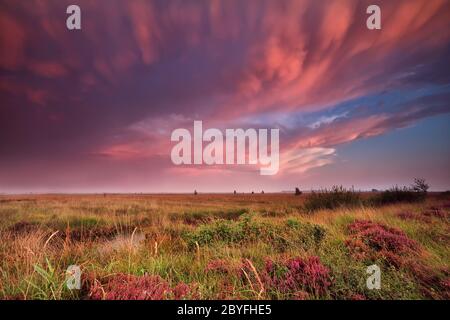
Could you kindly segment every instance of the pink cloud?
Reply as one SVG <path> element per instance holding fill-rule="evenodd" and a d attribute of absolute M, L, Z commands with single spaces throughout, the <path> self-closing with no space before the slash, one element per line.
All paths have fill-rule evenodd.
<path fill-rule="evenodd" d="M 366 8 L 372 1 L 340 0 L 324 3 L 314 0 L 282 1 L 242 0 L 204 1 L 96 1 L 78 0 L 83 12 L 83 32 L 71 33 L 64 28 L 64 21 L 55 19 L 69 1 L 29 1 L 25 4 L 10 0 L 4 0 L 0 6 L 0 92 L 2 101 L 0 125 L 6 153 L 19 155 L 32 160 L 33 148 L 44 146 L 42 153 L 57 158 L 63 150 L 68 154 L 97 155 L 96 161 L 112 159 L 115 166 L 112 174 L 119 168 L 132 171 L 136 162 L 145 162 L 145 170 L 163 171 L 170 167 L 170 132 L 177 127 L 190 128 L 194 119 L 203 120 L 208 127 L 226 128 L 247 127 L 251 125 L 246 119 L 258 119 L 266 114 L 281 113 L 287 118 L 303 112 L 323 111 L 345 101 L 376 93 L 439 83 L 440 63 L 450 40 L 450 3 L 444 0 L 381 1 L 383 30 L 370 32 L 365 26 Z M 412 124 L 430 114 L 426 107 L 411 106 L 390 113 L 379 111 L 369 115 L 316 121 L 312 125 L 286 129 L 286 140 L 282 142 L 282 174 L 303 174 L 333 162 L 337 145 L 380 134 Z M 177 168 L 171 173 L 196 174 L 201 169 L 206 180 L 221 170 L 225 176 L 230 168 Z M 261 124 L 270 127 L 281 125 L 271 116 Z M 239 173 L 256 168 L 231 168 Z M 425 71 L 415 70 L 423 64 Z"/>
<path fill-rule="evenodd" d="M 43 77 L 50 78 L 56 78 L 64 76 L 68 73 L 65 67 L 61 64 L 60 63 L 47 61 L 48 62 L 37 62 L 29 63 L 29 69 L 36 74 Z"/>
<path fill-rule="evenodd" d="M 21 23 L 12 16 L 5 12 L 0 12 L 0 66 L 7 69 L 14 70 L 18 68 L 23 63 L 25 55 L 24 51 L 25 47 L 26 33 Z"/>

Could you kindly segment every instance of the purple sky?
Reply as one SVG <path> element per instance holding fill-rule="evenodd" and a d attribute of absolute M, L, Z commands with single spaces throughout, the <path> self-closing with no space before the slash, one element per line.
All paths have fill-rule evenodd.
<path fill-rule="evenodd" d="M 312 0 L 270 1 L 258 0 L 188 1 L 63 0 L 27 1 L 0 0 L 0 193 L 45 192 L 193 192 L 261 191 L 291 190 L 295 186 L 308 189 L 340 184 L 364 189 L 385 188 L 395 184 L 409 184 L 414 177 L 426 177 L 434 190 L 450 190 L 450 104 L 450 0 L 376 1 L 382 11 L 382 30 L 366 29 L 366 8 L 374 1 L 316 1 Z M 280 128 L 280 172 L 274 176 L 261 176 L 254 166 L 174 166 L 170 159 L 172 129 L 192 128 L 194 120 L 202 120 L 205 128 Z M 82 9 L 82 30 L 70 31 L 65 28 L 66 6 L 75 3 Z"/>

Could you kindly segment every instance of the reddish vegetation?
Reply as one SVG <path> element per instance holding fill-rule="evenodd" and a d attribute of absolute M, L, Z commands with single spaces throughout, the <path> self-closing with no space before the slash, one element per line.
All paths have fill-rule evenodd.
<path fill-rule="evenodd" d="M 234 266 L 228 261 L 224 259 L 217 259 L 209 261 L 205 269 L 205 272 L 210 273 L 215 273 L 220 274 L 225 277 L 219 282 L 219 287 L 218 294 L 216 299 L 223 300 L 240 299 L 240 296 L 238 292 L 236 292 L 235 287 L 231 281 L 230 282 L 231 277 L 226 276 L 240 271 L 239 266 Z"/>
<path fill-rule="evenodd" d="M 206 272 L 212 272 L 225 273 L 229 273 L 233 272 L 233 266 L 227 261 L 223 259 L 215 259 L 217 260 L 213 260 L 208 263 L 205 269 Z"/>
<path fill-rule="evenodd" d="M 304 296 L 303 291 L 319 296 L 324 295 L 331 284 L 329 269 L 322 264 L 318 257 L 310 257 L 307 259 L 297 258 L 293 258 L 281 263 L 276 263 L 269 259 L 266 261 L 264 279 L 269 288 L 273 288 L 280 292 L 287 293 L 293 292 L 298 295 Z"/>
<path fill-rule="evenodd" d="M 397 214 L 398 217 L 403 220 L 415 220 L 427 223 L 430 223 L 431 221 L 430 217 L 425 216 L 420 214 L 415 214 L 411 212 L 407 211 L 408 212 L 402 212 Z"/>
<path fill-rule="evenodd" d="M 440 208 L 436 207 L 431 207 L 430 209 L 422 213 L 424 216 L 429 217 L 443 218 L 447 218 L 447 213 Z"/>
<path fill-rule="evenodd" d="M 445 205 L 440 207 L 434 206 L 430 207 L 429 209 L 419 214 L 418 213 L 416 214 L 408 211 L 406 212 L 402 212 L 397 214 L 398 217 L 403 220 L 415 220 L 428 223 L 432 222 L 431 218 L 435 218 L 444 219 L 448 217 L 448 213 L 444 210 L 446 208 Z"/>
<path fill-rule="evenodd" d="M 158 276 L 149 276 L 151 275 L 138 276 L 122 274 L 117 274 L 116 276 L 110 277 L 106 283 L 102 284 L 97 280 L 94 280 L 90 287 L 88 295 L 90 299 L 99 300 L 103 299 L 110 300 L 150 300 L 179 299 L 195 298 L 196 290 L 185 283 L 178 283 L 175 287 L 171 287 L 165 280 Z"/>
<path fill-rule="evenodd" d="M 310 298 L 310 294 L 318 297 L 326 295 L 331 284 L 330 270 L 322 264 L 318 257 L 310 257 L 306 259 L 298 257 L 276 262 L 267 257 L 265 266 L 258 276 L 264 290 L 269 293 L 274 292 L 281 293 L 290 298 L 302 300 Z M 248 264 L 244 262 L 242 269 L 247 275 L 252 273 L 252 270 Z"/>
<path fill-rule="evenodd" d="M 350 300 L 366 300 L 366 297 L 364 295 L 358 294 L 353 294 L 350 298 Z"/>
<path fill-rule="evenodd" d="M 310 299 L 310 295 L 306 292 L 302 291 L 297 291 L 299 292 L 294 293 L 293 298 L 293 300 L 306 300 Z"/>
<path fill-rule="evenodd" d="M 408 211 L 404 212 L 401 212 L 396 215 L 403 220 L 411 220 L 416 218 L 416 215 L 414 213 Z"/>
<path fill-rule="evenodd" d="M 391 265 L 409 270 L 417 280 L 421 287 L 423 294 L 427 297 L 434 299 L 450 299 L 449 282 L 449 275 L 447 271 L 436 272 L 414 259 L 420 251 L 419 245 L 400 230 L 369 221 L 356 221 L 348 226 L 350 237 L 346 242 L 348 247 L 355 258 L 363 258 L 372 259 L 383 258 Z"/>
<path fill-rule="evenodd" d="M 400 230 L 370 221 L 358 220 L 348 226 L 348 230 L 350 234 L 350 239 L 345 242 L 356 258 L 369 258 L 384 257 L 393 264 L 397 264 L 398 256 L 416 252 L 419 248 L 418 244 L 413 240 L 407 237 L 405 233 Z"/>
<path fill-rule="evenodd" d="M 446 278 L 446 279 L 441 281 L 442 286 L 445 287 L 445 288 L 448 294 L 449 293 L 450 293 L 450 277 Z M 450 299 L 450 294 L 449 296 Z"/>
<path fill-rule="evenodd" d="M 227 278 L 220 280 L 218 292 L 216 299 L 221 300 L 237 300 L 241 299 L 240 293 L 236 291 L 236 290 L 233 284 L 232 284 L 228 278 Z"/>
<path fill-rule="evenodd" d="M 420 284 L 422 293 L 427 297 L 433 299 L 443 299 L 447 300 L 450 299 L 450 276 L 449 272 L 445 270 L 441 270 L 441 272 L 436 272 L 424 265 L 413 261 L 408 261 L 407 267 L 411 272 Z"/>

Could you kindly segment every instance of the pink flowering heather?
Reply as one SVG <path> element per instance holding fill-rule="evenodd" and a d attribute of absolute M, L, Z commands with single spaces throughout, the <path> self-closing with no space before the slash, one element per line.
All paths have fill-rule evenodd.
<path fill-rule="evenodd" d="M 189 299 L 193 299 L 198 298 L 198 297 L 197 293 L 195 289 L 196 289 L 183 282 L 179 282 L 171 291 L 171 298 L 176 300 Z"/>
<path fill-rule="evenodd" d="M 434 270 L 420 262 L 415 261 L 411 261 L 407 266 L 410 271 L 414 276 L 420 285 L 421 290 L 423 295 L 429 298 L 434 299 L 442 299 L 446 300 L 450 299 L 450 280 L 448 270 L 440 270 L 438 271 Z"/>
<path fill-rule="evenodd" d="M 443 218 L 447 218 L 447 213 L 439 208 L 433 207 L 432 207 L 428 210 L 423 212 L 422 214 L 427 217 Z"/>
<path fill-rule="evenodd" d="M 309 293 L 316 296 L 322 296 L 326 294 L 331 284 L 330 274 L 329 269 L 322 264 L 318 257 L 311 257 L 304 259 L 297 257 L 280 263 L 276 263 L 267 258 L 263 277 L 265 284 L 269 289 L 299 298 L 306 298 Z"/>
<path fill-rule="evenodd" d="M 215 298 L 219 300 L 238 300 L 242 299 L 241 294 L 235 287 L 230 278 L 225 277 L 225 278 L 220 280 L 219 283 L 216 297 Z"/>
<path fill-rule="evenodd" d="M 354 295 L 350 296 L 350 300 L 367 300 L 365 296 L 360 294 L 352 294 Z"/>
<path fill-rule="evenodd" d="M 229 262 L 223 259 L 214 259 L 216 260 L 211 260 L 207 265 L 205 269 L 206 272 L 229 273 L 230 272 L 232 268 L 229 263 Z"/>
<path fill-rule="evenodd" d="M 402 212 L 397 214 L 397 218 L 398 217 L 403 220 L 415 220 L 428 223 L 432 221 L 431 220 L 429 217 L 419 214 L 415 214 L 411 212 L 407 211 L 406 212 Z"/>
<path fill-rule="evenodd" d="M 441 281 L 441 285 L 446 288 L 447 291 L 450 292 L 450 278 L 448 278 L 446 279 Z"/>
<path fill-rule="evenodd" d="M 384 250 L 398 254 L 413 252 L 418 249 L 418 244 L 413 240 L 407 237 L 407 236 L 403 231 L 370 221 L 358 220 L 347 227 L 353 239 L 360 239 L 373 250 L 378 251 Z"/>
<path fill-rule="evenodd" d="M 102 284 L 96 279 L 90 287 L 88 296 L 92 299 L 97 300 L 105 299 L 106 300 L 153 300 L 176 299 L 181 299 L 190 297 L 193 293 L 191 289 L 187 284 L 181 283 L 173 288 L 171 288 L 169 284 L 159 276 L 151 276 L 149 275 L 139 276 L 123 274 L 117 274 L 116 276 L 110 277 L 106 283 Z"/>
<path fill-rule="evenodd" d="M 416 218 L 416 215 L 414 213 L 407 211 L 405 212 L 401 212 L 397 214 L 398 217 L 403 220 L 412 220 Z"/>
<path fill-rule="evenodd" d="M 299 291 L 293 294 L 293 299 L 296 300 L 308 300 L 310 297 L 308 293 L 303 291 Z"/>

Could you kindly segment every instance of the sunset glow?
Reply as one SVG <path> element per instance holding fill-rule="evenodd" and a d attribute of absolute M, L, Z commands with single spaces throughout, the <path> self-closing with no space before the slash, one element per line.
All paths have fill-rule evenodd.
<path fill-rule="evenodd" d="M 243 1 L 117 1 L 113 0 L 77 1 L 83 11 L 82 30 L 70 31 L 65 28 L 65 9 L 72 1 L 6 1 L 0 3 L 0 193 L 53 192 L 181 192 L 222 192 L 262 190 L 272 192 L 291 190 L 297 185 L 306 190 L 340 184 L 358 189 L 387 188 L 394 184 L 408 184 L 416 175 L 426 178 L 433 190 L 450 190 L 450 125 L 450 78 L 449 65 L 450 43 L 450 2 L 445 0 L 415 1 L 382 1 L 382 30 L 367 30 L 366 25 L 368 1 L 318 1 L 308 0 L 274 1 L 253 0 Z M 193 129 L 194 120 L 202 120 L 205 128 L 276 128 L 280 130 L 280 168 L 276 175 L 264 177 L 256 166 L 174 166 L 170 158 L 172 146 L 171 133 L 176 128 Z"/>

